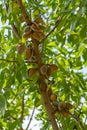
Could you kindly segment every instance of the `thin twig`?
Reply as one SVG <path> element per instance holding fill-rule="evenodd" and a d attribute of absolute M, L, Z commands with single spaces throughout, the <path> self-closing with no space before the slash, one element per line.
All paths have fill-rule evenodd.
<path fill-rule="evenodd" d="M 21 37 L 16 26 L 13 24 L 15 23 L 11 24 L 11 26 L 15 35 L 17 38 L 21 38 Z M 8 15 L 8 9 L 9 7 L 6 3 L 6 12 Z M 9 20 L 10 20 L 10 19 L 9 18 Z"/>
<path fill-rule="evenodd" d="M 21 109 L 21 114 L 20 119 L 21 125 L 23 123 L 24 111 L 24 96 L 23 94 L 22 100 Z M 22 129 L 22 128 L 21 127 L 21 129 Z"/>
<path fill-rule="evenodd" d="M 16 26 L 13 24 L 15 23 L 11 24 L 11 26 L 16 37 L 20 39 L 21 37 Z"/>
<path fill-rule="evenodd" d="M 53 31 L 54 33 L 54 31 L 58 26 L 62 20 L 63 16 L 62 16 L 58 18 L 55 23 L 54 27 L 53 27 L 51 31 L 50 29 L 50 31 L 43 40 L 45 40 Z"/>
<path fill-rule="evenodd" d="M 1 61 L 8 62 L 17 63 L 21 63 L 19 61 L 15 60 L 2 59 L 0 59 Z M 24 60 L 24 63 L 28 63 L 33 64 L 37 62 L 35 61 L 30 62 L 29 60 L 28 60 Z"/>
<path fill-rule="evenodd" d="M 33 110 L 29 121 L 26 129 L 24 130 L 28 130 L 32 120 L 35 110 L 35 107 L 33 107 Z"/>

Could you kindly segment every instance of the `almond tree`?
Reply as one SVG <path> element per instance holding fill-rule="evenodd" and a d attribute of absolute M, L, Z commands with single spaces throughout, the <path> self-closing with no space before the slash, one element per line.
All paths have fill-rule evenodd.
<path fill-rule="evenodd" d="M 36 114 L 36 120 L 40 120 L 41 124 L 40 129 L 43 130 L 81 130 L 87 130 L 87 101 L 86 103 L 87 95 L 87 74 L 86 70 L 87 62 L 87 24 L 87 1 L 61 0 L 26 0 L 0 0 L 0 17 L 2 25 L 0 29 L 0 81 L 1 85 L 0 90 L 0 129 L 7 130 L 29 130 L 31 122 L 33 122 L 33 118 L 35 111 L 35 109 L 39 111 Z M 30 117 L 27 125 L 23 126 L 24 122 L 26 121 L 26 117 Z"/>

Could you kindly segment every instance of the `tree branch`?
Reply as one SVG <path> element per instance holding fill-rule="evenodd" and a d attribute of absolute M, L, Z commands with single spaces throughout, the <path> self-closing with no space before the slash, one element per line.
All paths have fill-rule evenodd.
<path fill-rule="evenodd" d="M 26 129 L 24 130 L 28 130 L 32 120 L 35 110 L 35 107 L 33 107 L 33 109 L 29 122 Z"/>
<path fill-rule="evenodd" d="M 51 29 L 50 31 L 43 40 L 45 40 L 53 31 L 54 33 L 54 31 L 58 26 L 62 20 L 64 16 L 63 15 L 61 16 L 57 19 L 53 28 L 52 27 L 52 31 Z"/>
<path fill-rule="evenodd" d="M 20 8 L 25 21 L 29 26 L 31 23 L 32 23 L 28 16 L 22 3 L 22 0 L 17 0 L 17 2 Z"/>
<path fill-rule="evenodd" d="M 47 88 L 45 81 L 45 77 L 44 76 L 40 74 L 40 86 L 40 90 L 43 101 L 48 115 L 49 119 L 51 122 L 53 130 L 59 130 L 58 126 L 55 119 L 54 112 L 54 111 L 50 103 L 49 97 L 48 96 L 46 92 L 46 88 Z M 38 66 L 38 69 L 39 73 L 40 73 L 40 69 L 42 64 L 41 57 L 38 50 L 38 43 L 35 41 L 33 41 L 34 47 L 35 52 Z"/>

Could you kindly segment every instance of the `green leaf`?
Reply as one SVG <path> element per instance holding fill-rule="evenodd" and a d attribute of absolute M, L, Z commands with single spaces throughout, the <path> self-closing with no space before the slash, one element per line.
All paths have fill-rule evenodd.
<path fill-rule="evenodd" d="M 87 45 L 82 44 L 79 48 L 77 53 L 76 54 L 76 58 L 80 57 L 82 54 L 86 46 Z"/>
<path fill-rule="evenodd" d="M 84 106 L 82 106 L 82 110 L 85 114 L 86 111 L 87 114 L 87 106 L 82 105 Z"/>
<path fill-rule="evenodd" d="M 4 96 L 5 95 L 0 94 L 0 111 L 1 115 L 4 115 L 6 107 L 7 103 L 6 105 L 6 100 Z"/>

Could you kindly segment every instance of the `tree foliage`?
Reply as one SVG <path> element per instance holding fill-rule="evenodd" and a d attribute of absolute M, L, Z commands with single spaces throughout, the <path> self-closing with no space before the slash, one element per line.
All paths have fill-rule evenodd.
<path fill-rule="evenodd" d="M 23 124 L 26 117 L 31 116 L 30 113 L 33 107 L 38 110 L 38 114 L 36 116 L 36 120 L 41 120 L 41 130 L 51 130 L 52 128 L 56 130 L 86 130 L 87 126 L 87 74 L 86 70 L 87 62 L 87 8 L 87 0 L 50 0 L 16 0 L 0 0 L 0 17 L 2 25 L 0 29 L 0 129 L 10 130 L 15 130 L 19 129 L 22 130 L 26 129 L 30 129 L 29 124 L 23 128 Z M 52 98 L 52 94 L 57 96 L 56 99 Z M 51 97 L 49 95 L 48 88 L 51 92 Z"/>

